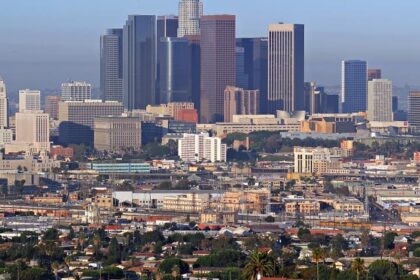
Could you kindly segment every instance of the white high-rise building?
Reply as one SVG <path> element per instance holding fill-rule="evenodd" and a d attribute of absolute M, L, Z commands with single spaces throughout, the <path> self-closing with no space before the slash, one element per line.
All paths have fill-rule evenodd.
<path fill-rule="evenodd" d="M 7 97 L 6 86 L 1 76 L 0 77 L 0 128 L 6 128 L 9 126 L 8 117 L 8 101 Z"/>
<path fill-rule="evenodd" d="M 46 151 L 50 151 L 50 143 L 49 139 L 50 133 L 49 119 L 49 115 L 40 111 L 28 111 L 16 113 L 15 119 L 16 125 L 16 144 L 27 145 L 32 145 L 36 152 Z"/>
<path fill-rule="evenodd" d="M 177 33 L 178 37 L 183 37 L 187 35 L 200 35 L 200 19 L 203 14 L 203 3 L 199 0 L 180 0 L 179 7 L 179 24 Z"/>
<path fill-rule="evenodd" d="M 388 122 L 393 120 L 392 101 L 392 81 L 385 79 L 374 79 L 368 82 L 368 120 L 371 121 Z"/>
<path fill-rule="evenodd" d="M 221 139 L 217 137 L 210 137 L 208 133 L 203 133 L 199 134 L 184 134 L 182 138 L 178 141 L 178 154 L 180 158 L 184 161 L 190 162 L 195 161 L 206 161 L 217 162 L 215 161 L 226 162 L 226 154 L 227 148 L 226 144 L 222 144 Z"/>
<path fill-rule="evenodd" d="M 319 147 L 315 148 L 310 148 L 294 147 L 294 173 L 320 173 L 325 172 L 328 168 L 331 161 L 331 154 L 328 148 L 323 148 Z"/>
<path fill-rule="evenodd" d="M 74 81 L 66 83 L 62 83 L 61 88 L 61 101 L 81 101 L 90 100 L 91 98 L 91 84 L 85 82 L 75 81 Z"/>
<path fill-rule="evenodd" d="M 39 111 L 41 110 L 40 101 L 41 94 L 39 90 L 34 90 L 26 89 L 24 90 L 20 90 L 19 93 L 19 112 L 32 111 Z"/>

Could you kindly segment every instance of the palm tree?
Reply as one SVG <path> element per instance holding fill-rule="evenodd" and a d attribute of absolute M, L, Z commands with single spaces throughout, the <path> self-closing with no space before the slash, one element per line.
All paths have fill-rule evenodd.
<path fill-rule="evenodd" d="M 245 279 L 250 280 L 256 280 L 262 277 L 267 277 L 275 275 L 275 261 L 271 254 L 263 253 L 256 251 L 254 251 L 248 258 L 244 269 L 244 273 Z"/>
<path fill-rule="evenodd" d="M 179 266 L 175 265 L 174 265 L 172 269 L 172 270 L 171 274 L 174 279 L 177 279 L 180 273 L 180 270 Z"/>
<path fill-rule="evenodd" d="M 319 280 L 319 262 L 323 260 L 325 257 L 325 252 L 320 248 L 315 248 L 312 253 L 312 259 L 316 262 L 317 274 L 317 280 Z"/>
<path fill-rule="evenodd" d="M 357 279 L 358 280 L 359 280 L 360 274 L 361 273 L 365 270 L 364 261 L 364 260 L 360 258 L 357 258 L 353 260 L 352 265 L 352 269 L 355 273 L 356 271 Z"/>

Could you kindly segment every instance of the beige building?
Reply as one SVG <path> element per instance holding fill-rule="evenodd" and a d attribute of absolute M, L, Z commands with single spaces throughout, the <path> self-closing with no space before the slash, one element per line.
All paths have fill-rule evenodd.
<path fill-rule="evenodd" d="M 319 213 L 320 211 L 320 202 L 315 200 L 302 199 L 300 200 L 294 200 L 286 201 L 285 204 L 286 213 L 289 214 L 295 214 L 299 213 L 306 214 L 312 214 Z"/>
<path fill-rule="evenodd" d="M 323 148 L 319 147 L 315 148 L 310 148 L 294 147 L 294 173 L 307 174 L 318 173 L 316 174 L 324 173 L 328 170 L 331 159 L 331 154 L 329 148 Z"/>
<path fill-rule="evenodd" d="M 208 223 L 227 224 L 236 224 L 237 222 L 237 213 L 235 212 L 222 212 L 214 211 L 208 210 L 210 211 L 205 211 L 201 213 L 200 214 L 200 222 L 203 223 Z"/>
<path fill-rule="evenodd" d="M 392 89 L 392 83 L 390 80 L 382 79 L 374 79 L 368 82 L 368 120 L 371 121 L 385 122 L 389 122 L 393 120 L 392 99 L 393 90 Z"/>
<path fill-rule="evenodd" d="M 119 151 L 127 149 L 140 150 L 141 146 L 141 123 L 138 118 L 123 117 L 115 116 L 111 116 L 107 117 L 97 117 L 94 121 L 94 148 L 101 151 Z"/>
<path fill-rule="evenodd" d="M 1 76 L 0 77 L 0 128 L 8 128 L 9 126 L 9 121 L 8 116 L 9 118 L 8 111 L 8 100 L 7 95 L 6 86 Z"/>
<path fill-rule="evenodd" d="M 225 192 L 220 203 L 218 207 L 225 211 L 245 213 L 266 214 L 268 206 L 269 198 L 270 194 L 268 189 L 260 189 L 256 190 L 234 190 Z"/>
<path fill-rule="evenodd" d="M 50 132 L 49 115 L 40 111 L 26 111 L 24 112 L 20 112 L 15 114 L 16 120 L 16 144 L 19 145 L 32 144 L 35 150 L 34 152 L 39 152 L 43 150 L 50 151 Z"/>
<path fill-rule="evenodd" d="M 159 105 L 147 105 L 146 108 L 146 112 L 150 114 L 157 115 L 169 115 L 169 112 L 167 104 L 161 104 Z"/>
<path fill-rule="evenodd" d="M 344 198 L 346 199 L 335 200 L 332 205 L 336 211 L 349 212 L 363 213 L 365 210 L 364 205 L 362 202 L 355 198 Z"/>
<path fill-rule="evenodd" d="M 40 101 L 40 91 L 36 90 L 24 89 L 26 90 L 20 90 L 19 93 L 19 112 L 32 111 L 39 111 L 41 110 Z"/>
<path fill-rule="evenodd" d="M 283 110 L 289 112 L 304 110 L 304 25 L 298 24 L 290 24 L 278 23 L 269 25 L 268 62 L 268 112 L 273 114 L 277 110 Z"/>
<path fill-rule="evenodd" d="M 232 122 L 234 115 L 257 115 L 259 112 L 259 102 L 260 94 L 259 90 L 245 90 L 241 88 L 231 86 L 227 86 L 224 92 L 224 122 Z"/>
<path fill-rule="evenodd" d="M 167 106 L 168 114 L 174 118 L 176 118 L 178 114 L 179 111 L 184 110 L 190 109 L 194 109 L 194 103 L 190 102 L 171 102 L 167 104 Z"/>
<path fill-rule="evenodd" d="M 51 119 L 57 120 L 58 118 L 59 107 L 59 103 L 61 100 L 60 96 L 46 96 L 45 101 L 45 113 L 49 114 Z"/>
<path fill-rule="evenodd" d="M 15 171 L 24 172 L 31 172 L 35 173 L 40 172 L 47 172 L 51 171 L 55 168 L 60 168 L 60 162 L 55 160 L 51 159 L 44 154 L 41 158 L 34 158 L 31 154 L 27 154 L 23 159 L 8 159 L 0 158 L 0 171 L 10 171 L 17 172 Z"/>
<path fill-rule="evenodd" d="M 232 115 L 232 122 L 217 123 L 213 128 L 218 136 L 219 137 L 224 137 L 231 133 L 241 133 L 248 134 L 255 131 L 275 131 L 300 132 L 300 121 L 291 121 L 284 119 L 276 118 L 276 115 Z"/>
<path fill-rule="evenodd" d="M 201 212 L 206 209 L 210 208 L 211 198 L 210 194 L 199 194 L 194 193 L 190 194 L 174 196 L 167 196 L 163 198 L 163 210 L 167 211 L 180 212 L 187 212 L 192 213 Z"/>

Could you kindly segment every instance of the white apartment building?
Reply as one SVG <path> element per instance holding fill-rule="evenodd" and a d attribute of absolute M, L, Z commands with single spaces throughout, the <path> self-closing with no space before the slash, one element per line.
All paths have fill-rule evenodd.
<path fill-rule="evenodd" d="M 6 86 L 1 76 L 0 77 L 0 128 L 6 128 L 9 126 L 8 117 L 8 101 L 7 97 Z"/>
<path fill-rule="evenodd" d="M 329 148 L 323 148 L 319 147 L 315 148 L 310 148 L 294 147 L 294 173 L 321 173 L 326 172 L 329 167 L 329 163 L 331 162 L 331 154 Z"/>
<path fill-rule="evenodd" d="M 386 122 L 390 122 L 393 120 L 392 101 L 392 81 L 384 79 L 374 79 L 368 82 L 368 110 L 367 115 L 369 121 Z"/>
<path fill-rule="evenodd" d="M 19 93 L 19 112 L 32 111 L 40 111 L 41 109 L 40 100 L 41 92 L 38 90 L 34 90 L 26 89 L 24 90 L 20 90 Z"/>
<path fill-rule="evenodd" d="M 216 137 L 210 137 L 208 133 L 203 133 L 199 134 L 183 134 L 183 137 L 179 140 L 178 145 L 178 154 L 181 159 L 188 162 L 195 161 L 209 161 L 214 162 L 218 161 L 225 162 L 226 160 L 226 153 L 227 149 L 226 144 L 222 144 L 220 138 Z"/>
<path fill-rule="evenodd" d="M 83 101 L 91 99 L 91 84 L 85 82 L 77 81 L 73 81 L 66 83 L 62 83 L 61 88 L 61 101 Z"/>
<path fill-rule="evenodd" d="M 27 145 L 33 145 L 36 152 L 45 151 L 50 151 L 50 143 L 49 139 L 50 135 L 49 119 L 49 115 L 40 111 L 27 111 L 23 112 L 16 113 L 16 144 L 24 146 Z"/>
<path fill-rule="evenodd" d="M 187 35 L 200 35 L 200 19 L 203 14 L 203 3 L 199 0 L 181 0 L 179 3 L 179 25 L 177 33 L 178 37 L 183 37 Z"/>

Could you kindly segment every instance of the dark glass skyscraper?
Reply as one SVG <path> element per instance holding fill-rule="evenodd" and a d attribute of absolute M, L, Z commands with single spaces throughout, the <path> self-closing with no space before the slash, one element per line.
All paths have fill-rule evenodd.
<path fill-rule="evenodd" d="M 201 82 L 200 84 L 201 78 L 201 54 L 200 35 L 188 35 L 184 37 L 188 40 L 189 44 L 190 54 L 190 59 L 191 67 L 190 65 L 191 73 L 191 87 L 192 101 L 194 104 L 194 108 L 200 111 L 200 98 L 201 88 L 200 90 Z"/>
<path fill-rule="evenodd" d="M 157 31 L 156 16 L 146 15 L 131 15 L 128 19 L 124 27 L 123 44 L 123 85 L 124 105 L 127 110 L 138 109 L 143 109 L 150 104 L 155 104 L 156 99 L 157 57 L 156 53 L 157 43 Z"/>
<path fill-rule="evenodd" d="M 166 16 L 158 16 L 157 19 L 157 53 L 156 51 L 157 57 L 157 72 L 156 95 L 156 101 L 155 99 L 156 104 L 165 103 L 164 101 L 160 102 L 160 71 L 161 73 L 160 64 L 161 66 L 160 59 L 160 49 L 161 45 L 160 42 L 162 38 L 173 37 L 177 37 L 178 23 L 178 16 L 170 16 L 164 15 Z"/>
<path fill-rule="evenodd" d="M 211 16 L 205 16 L 201 17 L 201 73 L 200 118 L 202 123 L 208 123 L 212 122 L 223 121 L 224 107 L 224 91 L 227 86 L 234 85 L 236 82 L 235 43 L 235 24 L 236 20 L 234 15 L 215 15 Z"/>
<path fill-rule="evenodd" d="M 248 79 L 247 89 L 260 89 L 260 112 L 265 114 L 266 110 L 267 98 L 268 74 L 268 66 L 267 62 L 268 56 L 268 38 L 237 38 L 236 41 L 236 46 L 243 48 L 244 52 L 244 69 Z"/>
<path fill-rule="evenodd" d="M 122 102 L 123 98 L 123 88 L 122 84 L 123 76 L 123 29 L 108 29 L 105 34 L 101 36 L 100 41 L 100 83 L 102 96 L 103 100 L 110 101 L 117 101 Z"/>
<path fill-rule="evenodd" d="M 159 56 L 160 64 L 160 103 L 178 102 L 187 101 L 192 101 L 191 86 L 191 73 L 190 69 L 191 65 L 190 60 L 190 50 L 189 41 L 184 38 L 160 38 L 160 52 Z"/>
<path fill-rule="evenodd" d="M 358 60 L 351 60 L 347 61 L 342 61 L 342 85 L 341 94 L 342 110 L 344 113 L 365 112 L 367 109 L 367 62 Z"/>

